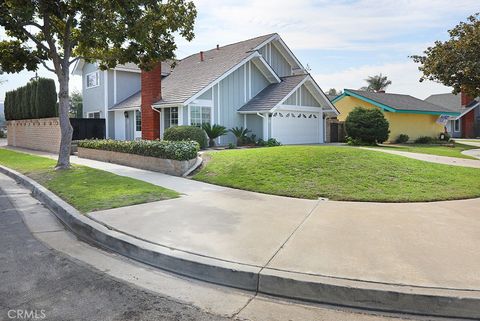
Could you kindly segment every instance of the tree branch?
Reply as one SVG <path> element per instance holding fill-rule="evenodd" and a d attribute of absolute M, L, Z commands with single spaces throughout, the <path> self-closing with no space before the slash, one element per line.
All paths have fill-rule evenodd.
<path fill-rule="evenodd" d="M 34 58 L 41 63 L 47 70 L 55 73 L 56 71 L 52 68 L 48 66 L 44 60 L 37 57 Z"/>
<path fill-rule="evenodd" d="M 50 51 L 50 49 L 40 41 L 32 34 L 26 30 L 27 29 L 22 28 L 22 32 L 38 46 L 42 48 L 47 51 Z"/>
<path fill-rule="evenodd" d="M 69 66 L 70 65 L 74 63 L 78 60 L 82 58 L 79 57 L 77 57 L 73 59 L 69 62 Z"/>

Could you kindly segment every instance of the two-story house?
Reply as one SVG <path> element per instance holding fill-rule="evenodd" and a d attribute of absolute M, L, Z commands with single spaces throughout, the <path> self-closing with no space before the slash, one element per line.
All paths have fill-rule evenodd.
<path fill-rule="evenodd" d="M 161 138 L 166 129 L 172 126 L 183 125 L 200 126 L 204 123 L 219 124 L 228 128 L 242 127 L 250 129 L 257 138 L 275 138 L 284 144 L 324 143 L 325 133 L 325 119 L 329 116 L 336 116 L 338 112 L 320 88 L 278 34 L 270 34 L 196 53 L 178 61 L 172 69 L 166 62 L 147 72 L 140 71 L 135 65 L 122 65 L 112 70 L 100 71 L 96 65 L 79 61 L 72 72 L 83 76 L 84 117 L 106 118 L 107 137 L 123 140 L 140 138 L 149 139 Z M 219 145 L 236 141 L 231 133 L 218 139 Z"/>

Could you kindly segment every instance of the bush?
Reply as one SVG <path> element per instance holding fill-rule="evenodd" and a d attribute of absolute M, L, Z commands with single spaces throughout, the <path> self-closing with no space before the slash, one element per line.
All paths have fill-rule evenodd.
<path fill-rule="evenodd" d="M 415 139 L 414 143 L 419 144 L 431 144 L 436 141 L 435 140 L 434 138 L 427 136 L 422 136 Z"/>
<path fill-rule="evenodd" d="M 395 141 L 395 143 L 400 144 L 401 144 L 405 143 L 409 141 L 409 136 L 405 134 L 400 134 Z"/>
<path fill-rule="evenodd" d="M 56 106 L 57 96 L 55 87 L 55 83 L 53 79 L 41 78 L 37 81 L 28 82 L 26 86 L 20 87 L 15 90 L 6 93 L 4 105 L 6 120 L 16 120 L 38 118 L 58 117 L 58 107 Z"/>
<path fill-rule="evenodd" d="M 354 146 L 358 146 L 367 145 L 362 140 L 354 138 L 348 136 L 347 135 L 346 140 L 347 145 Z"/>
<path fill-rule="evenodd" d="M 162 141 L 156 140 L 152 141 L 148 140 L 130 141 L 106 140 L 83 140 L 78 142 L 78 147 L 103 150 L 119 152 L 166 159 L 181 160 L 189 160 L 197 157 L 197 154 L 199 150 L 199 144 L 194 141 L 168 141 L 164 140 Z"/>
<path fill-rule="evenodd" d="M 345 122 L 345 126 L 348 136 L 355 140 L 360 141 L 366 144 L 371 144 L 382 143 L 388 139 L 389 131 L 389 124 L 382 112 L 378 109 L 368 109 L 360 107 L 356 107 L 348 115 Z"/>
<path fill-rule="evenodd" d="M 451 136 L 446 132 L 442 133 L 439 136 L 439 140 L 442 141 L 446 141 L 448 142 L 451 138 Z"/>
<path fill-rule="evenodd" d="M 232 143 L 229 143 L 227 147 L 229 149 L 235 149 L 236 147 L 236 145 Z"/>
<path fill-rule="evenodd" d="M 207 137 L 203 129 L 193 126 L 174 126 L 176 127 L 171 127 L 166 130 L 164 134 L 164 139 L 170 141 L 183 141 L 187 140 L 187 141 L 191 140 L 196 141 L 199 145 L 201 149 L 205 149 L 207 146 Z"/>
<path fill-rule="evenodd" d="M 281 146 L 281 143 L 274 138 L 271 138 L 267 141 L 262 140 L 264 139 L 259 139 L 256 143 L 257 146 L 266 147 L 270 147 Z"/>
<path fill-rule="evenodd" d="M 3 129 L 0 129 L 0 138 L 7 138 L 6 131 L 5 133 Z"/>

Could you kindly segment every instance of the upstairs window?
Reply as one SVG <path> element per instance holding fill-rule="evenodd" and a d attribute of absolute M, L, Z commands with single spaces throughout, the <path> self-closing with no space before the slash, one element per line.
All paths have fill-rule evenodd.
<path fill-rule="evenodd" d="M 100 72 L 96 71 L 86 75 L 86 87 L 87 89 L 99 86 L 99 73 Z"/>
<path fill-rule="evenodd" d="M 87 117 L 90 118 L 96 118 L 96 119 L 100 118 L 100 112 L 89 112 L 88 114 L 87 112 Z"/>

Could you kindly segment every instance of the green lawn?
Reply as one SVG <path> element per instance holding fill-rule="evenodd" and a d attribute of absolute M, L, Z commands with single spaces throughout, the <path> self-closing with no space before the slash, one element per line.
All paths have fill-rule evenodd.
<path fill-rule="evenodd" d="M 325 146 L 281 146 L 283 147 L 230 150 L 209 153 L 210 161 L 193 179 L 215 184 L 264 193 L 312 199 L 323 197 L 335 200 L 396 202 L 446 200 L 480 197 L 480 169 L 459 167 L 430 163 L 389 154 L 349 147 Z"/>
<path fill-rule="evenodd" d="M 469 159 L 476 159 L 476 158 L 460 153 L 465 150 L 474 149 L 479 147 L 472 146 L 459 143 L 455 143 L 455 147 L 451 147 L 439 145 L 416 144 L 392 145 L 381 145 L 376 147 L 382 148 L 386 148 L 399 151 L 419 153 L 453 157 Z"/>
<path fill-rule="evenodd" d="M 73 166 L 71 170 L 57 171 L 53 169 L 56 163 L 53 159 L 2 149 L 0 149 L 0 164 L 13 169 L 30 177 L 56 194 L 80 211 L 84 213 L 92 211 L 119 207 L 167 199 L 174 198 L 180 196 L 177 192 L 148 183 L 138 180 L 83 166 Z"/>

